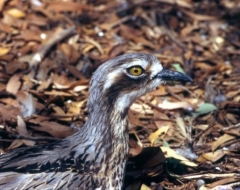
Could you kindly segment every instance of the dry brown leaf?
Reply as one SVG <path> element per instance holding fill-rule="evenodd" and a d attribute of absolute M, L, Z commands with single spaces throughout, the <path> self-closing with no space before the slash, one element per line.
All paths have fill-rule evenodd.
<path fill-rule="evenodd" d="M 15 139 L 7 149 L 9 150 L 17 148 L 24 144 L 22 140 L 20 139 Z"/>
<path fill-rule="evenodd" d="M 34 31 L 28 30 L 24 31 L 26 30 L 22 31 L 21 31 L 19 35 L 15 36 L 14 39 L 18 40 L 33 41 L 40 42 L 42 41 L 39 31 Z"/>
<path fill-rule="evenodd" d="M 121 25 L 120 28 L 121 35 L 127 39 L 130 40 L 134 41 L 136 43 L 147 46 L 147 47 L 154 48 L 154 47 L 153 43 L 150 42 L 145 39 L 142 35 L 141 31 L 139 30 L 135 30 L 135 29 L 130 27 L 126 25 Z"/>
<path fill-rule="evenodd" d="M 231 129 L 224 132 L 228 134 L 230 135 L 235 136 L 236 136 L 240 137 L 240 130 L 238 129 Z"/>
<path fill-rule="evenodd" d="M 56 113 L 60 115 L 64 115 L 65 113 L 60 107 L 54 104 L 50 104 L 49 107 L 53 109 Z"/>
<path fill-rule="evenodd" d="M 20 106 L 21 111 L 21 115 L 24 117 L 28 117 L 32 115 L 35 111 L 35 102 L 32 95 L 29 93 L 25 91 L 18 91 L 16 95 L 18 101 Z"/>
<path fill-rule="evenodd" d="M 208 188 L 212 188 L 208 190 L 232 190 L 234 189 L 230 186 L 227 185 L 233 182 L 239 182 L 239 178 L 235 177 L 225 177 L 225 178 L 212 183 L 207 185 Z"/>
<path fill-rule="evenodd" d="M 226 118 L 227 116 L 227 118 L 230 122 L 235 124 L 238 123 L 238 115 L 230 114 L 232 113 L 227 113 Z"/>
<path fill-rule="evenodd" d="M 154 141 L 159 138 L 161 138 L 162 139 L 167 132 L 169 128 L 169 126 L 163 126 L 161 127 L 156 131 L 149 136 L 149 141 L 151 142 L 151 146 L 155 145 L 154 144 Z"/>
<path fill-rule="evenodd" d="M 79 102 L 68 102 L 64 105 L 68 108 L 68 112 L 66 113 L 71 114 L 79 114 L 81 110 L 82 106 L 83 108 L 87 101 L 87 99 L 84 100 Z"/>
<path fill-rule="evenodd" d="M 11 92 L 9 93 L 15 94 L 17 93 L 21 85 L 21 84 L 20 80 L 21 76 L 16 74 L 12 76 L 9 80 L 6 86 L 6 91 Z"/>
<path fill-rule="evenodd" d="M 179 109 L 179 108 L 188 109 L 189 107 L 193 107 L 187 102 L 166 102 L 165 100 L 165 102 L 158 104 L 158 107 L 162 109 L 168 110 Z"/>
<path fill-rule="evenodd" d="M 100 53 L 100 54 L 104 54 L 104 51 L 102 47 L 98 42 L 91 38 L 87 36 L 84 37 L 84 38 L 86 42 L 91 44 L 95 47 L 97 48 Z"/>
<path fill-rule="evenodd" d="M 56 12 L 69 12 L 76 11 L 80 12 L 79 11 L 87 10 L 91 10 L 94 9 L 90 6 L 79 2 L 73 2 L 67 1 L 69 2 L 63 2 L 59 1 L 57 2 L 53 2 L 49 3 L 48 7 L 47 5 L 47 10 L 48 10 Z"/>
<path fill-rule="evenodd" d="M 7 121 L 11 120 L 16 121 L 17 115 L 19 115 L 20 111 L 18 108 L 14 108 L 14 107 L 7 106 L 0 104 L 0 112 L 1 118 L 3 121 Z"/>
<path fill-rule="evenodd" d="M 8 48 L 0 47 L 0 56 L 6 55 L 10 50 L 10 48 Z"/>
<path fill-rule="evenodd" d="M 69 92 L 66 92 L 53 90 L 51 91 L 45 91 L 44 94 L 46 95 L 61 96 L 71 97 L 74 96 L 78 96 L 78 95 L 72 92 L 73 93 Z"/>
<path fill-rule="evenodd" d="M 75 49 L 73 45 L 65 43 L 63 43 L 60 48 L 61 48 L 61 49 L 64 53 L 70 63 L 74 63 L 80 58 L 78 57 L 82 54 L 78 54 L 80 53 Z"/>
<path fill-rule="evenodd" d="M 18 115 L 17 118 L 17 128 L 18 132 L 20 135 L 28 137 L 29 135 L 28 131 L 27 130 L 26 125 L 22 117 Z M 29 146 L 33 146 L 35 145 L 35 141 L 22 139 L 22 141 L 25 145 Z"/>
<path fill-rule="evenodd" d="M 180 129 L 180 131 L 183 136 L 183 137 L 187 138 L 187 134 L 185 124 L 182 117 L 177 117 L 176 120 L 176 122 L 178 126 Z"/>
<path fill-rule="evenodd" d="M 22 18 L 26 16 L 26 14 L 22 11 L 18 9 L 14 8 L 9 10 L 8 9 L 7 13 L 12 16 L 16 18 Z"/>
<path fill-rule="evenodd" d="M 191 9 L 192 7 L 192 6 L 191 2 L 182 0 L 157 0 L 158 2 L 167 3 L 171 4 L 176 5 L 183 8 L 187 8 Z"/>
<path fill-rule="evenodd" d="M 226 142 L 235 138 L 236 137 L 226 134 L 224 134 L 224 135 L 218 138 L 217 140 L 213 142 L 211 146 L 211 150 L 214 152 L 219 146 Z"/>
<path fill-rule="evenodd" d="M 158 86 L 160 87 L 156 90 L 151 91 L 149 94 L 155 96 L 163 96 L 168 94 L 166 90 L 166 87 L 164 86 Z"/>
<path fill-rule="evenodd" d="M 135 125 L 138 126 L 143 126 L 142 122 L 141 122 L 137 116 L 137 114 L 136 116 L 132 110 L 129 110 L 128 115 L 129 121 L 130 123 Z"/>
<path fill-rule="evenodd" d="M 0 12 L 3 10 L 4 6 L 4 5 L 7 0 L 0 0 Z"/>
<path fill-rule="evenodd" d="M 72 128 L 69 127 L 55 122 L 47 121 L 41 121 L 43 122 L 39 122 L 40 127 L 33 126 L 29 126 L 32 128 L 39 131 L 43 131 L 48 133 L 52 135 L 54 137 L 59 138 L 63 138 L 67 137 L 71 135 L 75 132 Z"/>
<path fill-rule="evenodd" d="M 110 49 L 108 54 L 110 58 L 113 58 L 119 55 L 124 52 L 125 48 L 125 44 L 119 44 L 115 45 Z"/>
<path fill-rule="evenodd" d="M 199 162 L 204 161 L 205 163 L 205 160 L 202 160 L 201 157 L 207 160 L 214 162 L 218 161 L 220 159 L 228 153 L 229 153 L 229 151 L 219 150 L 218 150 L 214 152 L 210 152 L 202 154 L 198 159 L 198 161 L 201 161 Z"/>
<path fill-rule="evenodd" d="M 182 12 L 188 16 L 189 17 L 196 21 L 212 21 L 217 20 L 217 17 L 206 15 L 198 14 L 191 12 L 187 10 L 182 9 Z"/>

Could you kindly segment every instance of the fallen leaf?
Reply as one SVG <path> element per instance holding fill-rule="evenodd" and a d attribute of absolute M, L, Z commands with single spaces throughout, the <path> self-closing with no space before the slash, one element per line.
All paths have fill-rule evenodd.
<path fill-rule="evenodd" d="M 21 146 L 22 144 L 23 146 L 23 142 L 22 139 L 15 139 L 7 149 L 9 149 L 9 150 L 17 148 Z"/>
<path fill-rule="evenodd" d="M 144 184 L 143 183 L 140 190 L 151 190 L 151 188 Z"/>
<path fill-rule="evenodd" d="M 183 69 L 179 63 L 175 63 L 171 65 L 176 69 L 176 71 L 183 73 L 185 73 Z"/>
<path fill-rule="evenodd" d="M 235 138 L 236 137 L 226 134 L 224 134 L 224 135 L 218 138 L 217 140 L 213 142 L 211 146 L 211 150 L 214 152 L 219 146 L 226 142 Z"/>
<path fill-rule="evenodd" d="M 167 132 L 169 128 L 169 126 L 163 126 L 149 136 L 149 141 L 151 142 L 151 146 L 153 146 L 154 142 L 157 138 L 163 138 L 164 136 Z"/>
<path fill-rule="evenodd" d="M 10 48 L 8 48 L 0 47 L 0 56 L 6 55 L 10 50 Z"/>
<path fill-rule="evenodd" d="M 22 11 L 18 9 L 14 8 L 9 10 L 8 9 L 7 13 L 12 16 L 16 18 L 23 18 L 27 15 Z"/>
<path fill-rule="evenodd" d="M 20 135 L 28 137 L 29 135 L 28 131 L 27 130 L 26 125 L 22 117 L 18 115 L 17 118 L 17 126 L 18 124 L 17 128 L 18 132 Z M 29 140 L 21 139 L 24 144 L 28 146 L 33 146 L 35 145 L 35 141 Z"/>
<path fill-rule="evenodd" d="M 176 122 L 180 129 L 180 131 L 183 136 L 183 137 L 187 138 L 187 134 L 185 124 L 183 120 L 183 118 L 179 117 L 177 117 L 176 120 Z"/>
<path fill-rule="evenodd" d="M 201 104 L 197 110 L 192 114 L 195 116 L 196 116 L 209 113 L 210 112 L 217 110 L 217 107 L 215 105 L 208 103 L 205 103 Z"/>
<path fill-rule="evenodd" d="M 29 93 L 25 91 L 18 91 L 16 95 L 18 101 L 20 106 L 21 111 L 21 115 L 24 117 L 28 117 L 32 115 L 35 111 L 35 102 L 32 95 Z"/>
<path fill-rule="evenodd" d="M 218 150 L 214 152 L 210 152 L 202 154 L 202 155 L 196 160 L 201 161 L 201 158 L 201 157 L 207 160 L 214 162 L 218 161 L 220 159 L 228 153 L 230 151 Z M 203 159 L 202 161 L 205 162 Z"/>
<path fill-rule="evenodd" d="M 184 157 L 180 155 L 179 155 L 172 149 L 168 147 L 160 147 L 162 150 L 166 158 L 174 158 L 180 161 L 180 163 L 188 166 L 195 167 L 198 165 L 190 161 Z"/>
<path fill-rule="evenodd" d="M 75 131 L 71 128 L 67 126 L 54 122 L 46 121 L 41 121 L 43 122 L 39 122 L 40 127 L 33 126 L 29 126 L 32 128 L 39 131 L 43 131 L 48 133 L 52 135 L 53 137 L 60 138 L 64 138 L 69 136 L 73 134 Z"/>
<path fill-rule="evenodd" d="M 164 101 L 163 103 L 158 104 L 158 107 L 162 109 L 169 110 L 177 109 L 182 108 L 187 109 L 189 107 L 193 107 L 187 102 L 168 102 Z"/>
<path fill-rule="evenodd" d="M 12 76 L 9 80 L 6 86 L 6 91 L 10 92 L 8 93 L 16 94 L 18 91 L 21 85 L 21 84 L 20 80 L 21 76 L 17 74 L 16 74 Z"/>

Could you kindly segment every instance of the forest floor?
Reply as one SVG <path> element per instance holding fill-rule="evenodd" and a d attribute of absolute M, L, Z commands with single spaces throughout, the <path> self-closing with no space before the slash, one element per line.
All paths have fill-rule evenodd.
<path fill-rule="evenodd" d="M 186 73 L 193 78 L 193 82 L 185 84 L 171 83 L 161 87 L 136 101 L 132 106 L 129 112 L 130 128 L 130 141 L 129 164 L 126 172 L 125 189 L 212 189 L 240 189 L 240 21 L 240 2 L 231 0 L 113 0 L 51 1 L 43 0 L 19 1 L 15 0 L 0 0 L 0 153 L 22 146 L 32 146 L 44 143 L 50 143 L 73 134 L 83 125 L 87 118 L 87 112 L 86 103 L 88 96 L 89 79 L 98 66 L 109 59 L 125 53 L 136 52 L 145 52 L 153 54 L 158 57 L 164 67 Z"/>

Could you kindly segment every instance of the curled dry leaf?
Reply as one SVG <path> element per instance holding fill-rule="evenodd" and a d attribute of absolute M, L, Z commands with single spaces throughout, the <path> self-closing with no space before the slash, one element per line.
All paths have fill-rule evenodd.
<path fill-rule="evenodd" d="M 180 127 L 180 131 L 183 136 L 183 137 L 187 138 L 187 134 L 185 124 L 183 120 L 183 118 L 179 117 L 176 118 L 176 124 L 177 122 L 179 129 Z"/>
<path fill-rule="evenodd" d="M 25 91 L 18 91 L 16 95 L 18 101 L 20 106 L 21 114 L 24 117 L 28 117 L 32 115 L 35 111 L 35 102 L 32 95 Z"/>
<path fill-rule="evenodd" d="M 166 147 L 161 147 L 161 149 L 163 152 L 166 158 L 174 158 L 180 161 L 180 163 L 181 163 L 188 166 L 195 167 L 198 165 L 190 161 L 184 157 L 180 155 L 177 154 L 173 149 Z"/>
<path fill-rule="evenodd" d="M 187 102 L 168 102 L 164 101 L 163 103 L 158 104 L 158 108 L 159 107 L 166 110 L 170 110 L 182 108 L 184 109 L 188 109 L 189 107 L 193 107 Z"/>
<path fill-rule="evenodd" d="M 22 18 L 26 16 L 26 14 L 22 11 L 18 9 L 14 8 L 9 10 L 8 9 L 7 13 L 12 16 L 16 18 Z"/>
<path fill-rule="evenodd" d="M 12 76 L 9 80 L 6 87 L 6 91 L 10 92 L 8 93 L 16 94 L 18 91 L 21 85 L 21 84 L 20 80 L 21 76 L 17 74 L 16 74 Z"/>
<path fill-rule="evenodd" d="M 52 135 L 54 137 L 59 138 L 63 138 L 67 137 L 71 135 L 75 132 L 72 128 L 69 127 L 55 122 L 47 121 L 42 121 L 37 123 L 41 126 L 38 127 L 34 126 L 29 126 L 32 128 L 39 131 L 43 131 L 48 133 Z"/>
<path fill-rule="evenodd" d="M 28 137 L 29 135 L 28 130 L 27 132 L 26 124 L 21 116 L 18 115 L 17 118 L 17 128 L 18 132 L 20 135 Z M 29 146 L 33 146 L 35 145 L 35 141 L 22 139 L 21 140 L 25 145 Z"/>
<path fill-rule="evenodd" d="M 23 142 L 22 139 L 15 139 L 7 149 L 9 150 L 17 148 L 21 146 L 22 144 L 23 146 Z"/>
<path fill-rule="evenodd" d="M 138 126 L 143 126 L 142 122 L 141 122 L 137 116 L 136 116 L 132 110 L 129 110 L 128 115 L 129 121 L 130 123 L 135 125 Z"/>
<path fill-rule="evenodd" d="M 164 136 L 167 132 L 169 128 L 169 126 L 163 126 L 149 136 L 149 142 L 150 140 L 152 147 L 154 145 L 154 141 L 158 138 L 163 138 Z"/>
<path fill-rule="evenodd" d="M 213 142 L 211 146 L 211 150 L 214 152 L 220 145 L 226 142 L 235 138 L 234 136 L 228 134 L 224 134 L 224 135 L 220 137 L 215 141 Z"/>
<path fill-rule="evenodd" d="M 19 108 L 14 107 L 10 106 L 6 106 L 2 104 L 0 104 L 0 111 L 1 119 L 4 121 L 12 121 L 10 120 L 16 121 L 17 115 L 21 114 L 20 113 L 20 112 Z"/>
<path fill-rule="evenodd" d="M 0 47 L 0 56 L 6 55 L 10 50 L 10 48 L 8 48 Z"/>
<path fill-rule="evenodd" d="M 213 162 L 215 162 L 219 160 L 224 156 L 230 152 L 228 151 L 222 150 L 218 150 L 214 152 L 210 152 L 202 154 L 197 160 L 197 161 L 201 162 L 205 162 L 207 160 Z"/>

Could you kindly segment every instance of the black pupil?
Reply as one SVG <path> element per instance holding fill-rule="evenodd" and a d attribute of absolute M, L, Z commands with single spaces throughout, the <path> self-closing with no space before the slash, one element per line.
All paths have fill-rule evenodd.
<path fill-rule="evenodd" d="M 137 75 L 138 72 L 138 69 L 134 69 L 134 71 Z"/>

